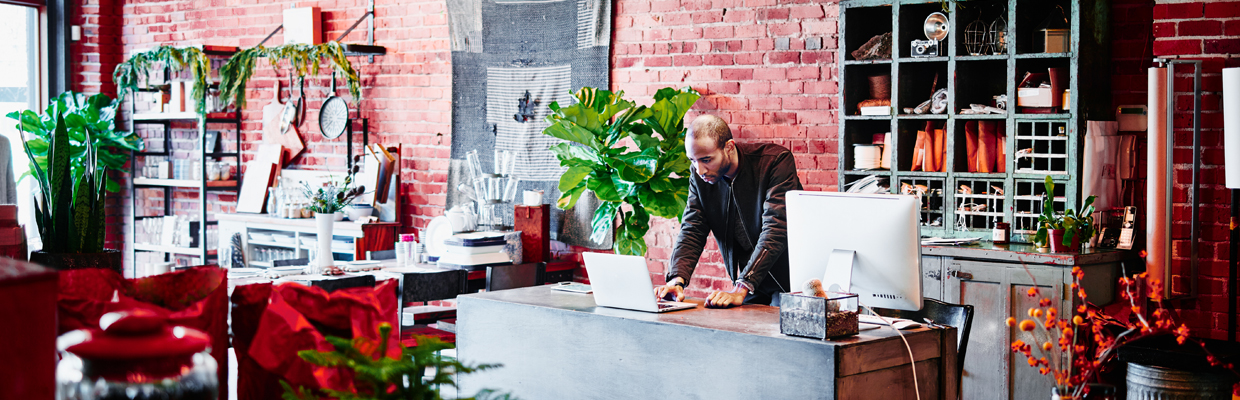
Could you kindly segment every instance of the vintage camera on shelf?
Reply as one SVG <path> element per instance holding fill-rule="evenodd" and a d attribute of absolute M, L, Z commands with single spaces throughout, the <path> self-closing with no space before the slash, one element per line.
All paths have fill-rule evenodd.
<path fill-rule="evenodd" d="M 910 48 L 910 57 L 936 57 L 940 56 L 940 52 L 939 41 L 931 39 L 925 40 L 912 40 Z"/>

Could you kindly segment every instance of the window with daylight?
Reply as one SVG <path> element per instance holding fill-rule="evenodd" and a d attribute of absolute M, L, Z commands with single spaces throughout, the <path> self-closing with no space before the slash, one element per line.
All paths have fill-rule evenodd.
<path fill-rule="evenodd" d="M 7 39 L 0 42 L 0 116 L 16 111 L 31 110 L 38 112 L 42 111 L 41 46 L 40 12 L 36 7 L 7 4 L 0 4 L 0 36 Z M 21 134 L 16 127 L 18 121 L 4 117 L 0 117 L 0 134 L 8 142 L 9 152 L 0 156 L 0 163 L 12 165 L 14 177 L 17 181 L 15 197 L 20 210 L 19 222 L 25 226 L 31 251 L 42 247 L 32 220 L 32 193 L 35 183 L 33 179 L 21 179 L 30 168 L 23 150 Z M 8 202 L 1 197 L 0 202 Z"/>

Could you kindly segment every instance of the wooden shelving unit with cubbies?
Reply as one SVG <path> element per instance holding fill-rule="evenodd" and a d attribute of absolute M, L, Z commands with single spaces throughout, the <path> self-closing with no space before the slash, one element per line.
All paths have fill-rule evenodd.
<path fill-rule="evenodd" d="M 1015 242 L 1030 242 L 1041 207 L 1042 181 L 1049 174 L 1057 184 L 1056 208 L 1077 207 L 1080 200 L 1080 161 L 1086 120 L 1111 120 L 1109 80 L 1109 25 L 1106 13 L 1095 13 L 1102 1 L 1042 0 L 901 1 L 843 0 L 840 21 L 841 133 L 838 161 L 841 189 L 851 183 L 874 175 L 886 183 L 887 191 L 900 194 L 902 184 L 911 185 L 923 193 L 922 234 L 928 236 L 989 238 L 994 222 L 1011 222 Z M 1046 73 L 1049 67 L 1067 70 L 1069 96 L 1065 108 L 1049 114 L 1024 113 L 1017 105 L 1018 85 L 1027 72 Z M 972 123 L 998 124 L 1003 165 L 994 172 L 971 172 L 967 161 L 966 126 Z M 944 131 L 944 158 L 942 171 L 914 171 L 913 159 L 918 132 L 929 123 Z M 1006 45 L 1000 53 L 969 54 L 965 47 L 966 27 L 977 19 L 987 26 L 1001 17 L 1005 20 Z M 940 44 L 940 57 L 911 57 L 911 40 L 925 38 L 922 27 L 928 14 L 942 12 L 946 3 L 950 34 Z M 1066 18 L 1072 44 L 1069 52 L 1045 53 L 1037 32 L 1041 23 L 1060 9 Z M 874 144 L 874 134 L 889 134 L 890 169 L 854 170 L 854 145 Z M 870 97 L 870 76 L 890 74 L 892 115 L 859 115 L 858 104 Z M 876 35 L 892 32 L 892 58 L 877 60 L 857 60 L 850 54 Z M 942 114 L 911 114 L 904 111 L 929 99 L 935 89 L 947 89 L 947 111 Z M 993 105 L 994 95 L 1007 95 L 1006 114 L 961 114 L 971 104 Z"/>

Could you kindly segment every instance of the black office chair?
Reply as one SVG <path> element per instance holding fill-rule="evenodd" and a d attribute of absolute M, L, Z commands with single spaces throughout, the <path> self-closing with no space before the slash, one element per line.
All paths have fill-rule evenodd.
<path fill-rule="evenodd" d="M 958 332 L 958 362 L 959 371 L 963 371 L 963 367 L 974 313 L 974 305 L 960 305 L 943 302 L 935 299 L 925 298 L 921 311 L 910 311 L 886 309 L 876 309 L 875 311 L 882 316 L 907 319 L 921 323 L 925 323 L 927 318 L 937 324 L 955 327 Z"/>
<path fill-rule="evenodd" d="M 494 266 L 487 267 L 487 272 L 485 284 L 486 292 L 534 286 L 544 284 L 541 281 L 544 274 L 545 267 L 545 263 L 527 263 L 523 264 Z"/>
<path fill-rule="evenodd" d="M 381 250 L 379 251 L 367 251 L 368 259 L 373 260 L 390 260 L 396 258 L 395 250 Z"/>
<path fill-rule="evenodd" d="M 304 266 L 309 265 L 309 258 L 298 258 L 294 259 L 274 260 L 273 259 L 272 264 L 273 267 L 296 266 Z"/>

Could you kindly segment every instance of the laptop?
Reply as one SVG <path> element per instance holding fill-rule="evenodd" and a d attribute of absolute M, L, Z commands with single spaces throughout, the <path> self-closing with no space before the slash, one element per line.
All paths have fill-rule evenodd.
<path fill-rule="evenodd" d="M 596 304 L 601 306 L 657 313 L 696 308 L 697 304 L 692 303 L 657 300 L 654 295 L 654 289 L 644 257 L 585 252 L 583 256 L 590 279 Z"/>

